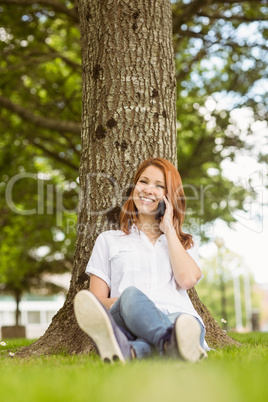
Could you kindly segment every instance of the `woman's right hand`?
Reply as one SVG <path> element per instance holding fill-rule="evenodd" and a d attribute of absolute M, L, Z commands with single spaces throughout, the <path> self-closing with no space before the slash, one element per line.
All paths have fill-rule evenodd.
<path fill-rule="evenodd" d="M 168 231 L 173 231 L 175 230 L 173 226 L 173 219 L 174 213 L 172 204 L 170 201 L 168 193 L 167 195 L 163 197 L 164 203 L 165 201 L 166 209 L 164 215 L 161 219 L 159 226 L 160 230 L 165 234 L 167 234 Z"/>

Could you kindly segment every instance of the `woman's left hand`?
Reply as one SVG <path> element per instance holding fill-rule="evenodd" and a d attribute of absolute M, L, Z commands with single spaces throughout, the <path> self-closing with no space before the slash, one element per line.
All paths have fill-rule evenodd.
<path fill-rule="evenodd" d="M 174 229 L 173 222 L 173 218 L 174 212 L 173 207 L 168 194 L 167 195 L 163 197 L 164 203 L 165 201 L 166 208 L 164 216 L 161 219 L 159 226 L 161 231 L 165 234 L 167 234 L 167 231 L 173 231 Z"/>

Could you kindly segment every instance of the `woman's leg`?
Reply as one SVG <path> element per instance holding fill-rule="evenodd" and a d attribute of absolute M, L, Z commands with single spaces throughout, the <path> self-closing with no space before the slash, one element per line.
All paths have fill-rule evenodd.
<path fill-rule="evenodd" d="M 133 341 L 129 341 L 129 343 L 134 351 L 135 352 L 135 356 L 134 357 L 138 359 L 142 359 L 148 357 L 152 355 L 154 349 L 152 345 L 151 345 L 147 342 L 141 339 L 137 339 Z"/>
<path fill-rule="evenodd" d="M 204 342 L 205 329 L 199 320 L 195 317 L 191 315 L 183 313 L 175 313 L 169 315 L 170 320 L 174 322 L 174 328 L 171 336 L 170 343 L 168 341 L 166 350 L 167 354 L 173 356 L 175 348 L 178 352 L 178 356 L 184 360 L 192 362 L 196 362 L 207 357 L 207 354 L 203 346 Z"/>
<path fill-rule="evenodd" d="M 201 322 L 195 317 L 197 321 L 200 326 L 201 331 L 200 338 L 200 344 L 203 348 L 204 347 L 204 343 L 206 331 L 205 328 Z M 174 324 L 178 316 L 182 314 L 183 313 L 172 313 L 167 315 L 172 324 Z"/>
<path fill-rule="evenodd" d="M 161 354 L 165 354 L 181 358 L 188 361 L 194 362 L 205 356 L 206 358 L 206 353 L 200 344 L 202 329 L 198 320 L 194 317 L 190 315 L 177 313 L 170 318 L 158 309 L 152 301 L 142 292 L 134 287 L 128 287 L 110 309 L 110 313 L 113 318 L 119 327 L 121 327 L 128 336 L 131 345 L 139 358 L 147 356 L 152 353 L 153 347 Z M 133 336 L 139 338 L 133 341 Z M 173 322 L 176 321 L 175 327 Z"/>
<path fill-rule="evenodd" d="M 154 346 L 161 354 L 163 351 L 163 344 L 165 340 L 169 338 L 173 325 L 167 316 L 157 308 L 153 302 L 142 292 L 135 287 L 131 286 L 124 290 L 120 297 L 113 305 L 110 310 L 110 313 L 117 324 L 127 332 L 139 339 L 136 341 L 130 342 L 136 352 L 135 342 L 140 342 L 145 342 L 149 347 Z M 149 352 L 149 348 L 143 343 L 141 349 L 146 350 L 147 355 Z"/>

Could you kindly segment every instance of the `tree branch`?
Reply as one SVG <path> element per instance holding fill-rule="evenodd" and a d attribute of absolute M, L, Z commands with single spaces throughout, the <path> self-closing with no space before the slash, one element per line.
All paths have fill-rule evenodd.
<path fill-rule="evenodd" d="M 49 45 L 47 45 L 50 50 L 54 53 L 54 57 L 58 57 L 62 59 L 66 64 L 75 69 L 79 68 L 81 71 L 81 64 L 75 62 L 66 57 L 51 46 Z"/>
<path fill-rule="evenodd" d="M 182 40 L 185 36 L 193 38 L 203 39 L 205 35 L 201 32 L 197 33 L 189 29 L 183 30 L 182 31 L 179 27 L 179 30 L 173 33 L 176 34 L 182 38 Z"/>
<path fill-rule="evenodd" d="M 26 6 L 36 4 L 41 4 L 45 6 L 47 6 L 58 12 L 62 13 L 70 17 L 77 22 L 79 22 L 79 20 L 77 12 L 75 7 L 71 8 L 67 8 L 63 3 L 60 3 L 54 0 L 0 0 L 0 4 L 4 4 L 8 5 L 13 4 L 13 5 Z"/>
<path fill-rule="evenodd" d="M 35 142 L 34 141 L 33 139 L 28 139 L 31 144 L 36 147 L 40 149 L 46 154 L 56 160 L 57 160 L 63 164 L 77 171 L 79 167 L 77 164 L 77 166 L 72 163 L 65 158 L 61 158 L 57 153 L 50 150 L 45 147 L 45 146 Z"/>
<path fill-rule="evenodd" d="M 199 9 L 204 7 L 205 5 L 206 7 L 207 0 L 195 0 L 193 1 L 192 1 L 186 5 L 183 11 L 184 11 L 182 17 L 182 21 L 189 20 L 192 16 L 196 14 Z"/>
<path fill-rule="evenodd" d="M 42 116 L 38 116 L 26 109 L 19 105 L 15 104 L 8 99 L 0 95 L 0 105 L 6 109 L 10 110 L 18 115 L 23 119 L 28 121 L 37 126 L 61 132 L 69 132 L 80 135 L 81 129 L 81 124 L 77 122 L 65 121 L 48 118 Z"/>
<path fill-rule="evenodd" d="M 53 53 L 48 54 L 44 54 L 38 57 L 28 57 L 31 55 L 27 55 L 23 62 L 16 64 L 10 64 L 5 67 L 6 68 L 1 68 L 0 71 L 5 71 L 9 72 L 13 70 L 18 70 L 22 68 L 26 67 L 29 65 L 33 66 L 32 65 L 36 66 L 38 64 L 43 63 L 56 57 L 58 57 L 55 53 Z"/>
<path fill-rule="evenodd" d="M 80 157 L 80 153 L 81 155 L 80 151 L 78 151 L 75 147 L 74 143 L 71 140 L 66 134 L 67 133 L 62 132 L 64 133 L 61 134 L 64 139 L 65 137 L 65 139 L 68 143 L 69 145 L 76 155 Z"/>
<path fill-rule="evenodd" d="M 200 17 L 206 17 L 210 19 L 215 20 L 222 19 L 226 21 L 231 21 L 235 20 L 245 22 L 263 21 L 267 21 L 268 19 L 268 17 L 249 18 L 243 15 L 233 15 L 229 17 L 226 16 L 222 14 L 216 14 L 210 15 L 203 12 L 197 12 L 196 15 Z"/>
<path fill-rule="evenodd" d="M 38 132 L 37 136 L 35 132 L 33 132 L 31 143 L 35 145 L 38 144 L 40 144 L 40 142 L 35 142 L 36 138 L 41 139 L 42 141 L 42 143 L 48 143 L 51 145 L 53 144 L 58 147 L 62 148 L 62 140 L 61 142 L 57 140 L 59 138 L 54 136 L 54 138 L 50 137 L 48 137 L 45 135 Z M 64 138 L 68 143 L 70 148 L 79 156 L 80 156 L 80 152 L 77 151 L 74 144 L 63 131 L 60 138 Z M 27 138 L 30 142 L 30 139 L 28 135 Z M 53 145 L 53 149 L 55 149 L 55 148 Z"/>
<path fill-rule="evenodd" d="M 192 68 L 193 64 L 201 60 L 207 53 L 207 52 L 206 48 L 202 48 L 196 55 L 195 57 L 190 60 L 187 64 L 189 68 L 188 67 L 187 71 L 181 70 L 176 76 L 176 78 L 178 82 L 182 82 L 189 73 L 191 68 Z"/>
<path fill-rule="evenodd" d="M 249 3 L 258 3 L 260 6 L 260 0 L 214 0 L 214 3 L 227 4 L 225 5 L 232 4 Z"/>
<path fill-rule="evenodd" d="M 173 4 L 172 8 L 173 14 L 173 30 L 175 31 L 180 28 L 180 27 L 185 21 L 189 21 L 197 12 L 199 10 L 206 6 L 207 0 L 193 0 L 195 1 L 191 1 L 188 5 L 181 6 L 181 4 Z"/>
<path fill-rule="evenodd" d="M 179 35 L 175 38 L 175 42 L 179 41 L 179 42 L 187 36 L 187 37 L 192 38 L 197 38 L 202 40 L 204 45 L 204 46 L 208 47 L 212 46 L 216 44 L 221 45 L 221 47 L 226 47 L 228 46 L 233 48 L 234 49 L 237 45 L 237 47 L 241 47 L 241 45 L 235 41 L 231 42 L 230 41 L 228 42 L 219 37 L 218 36 L 218 40 L 208 40 L 206 37 L 206 33 L 201 32 L 197 33 L 189 29 L 185 30 L 180 30 L 174 34 Z M 264 44 L 254 44 L 250 45 L 246 44 L 242 46 L 248 49 L 252 49 L 256 47 L 256 46 L 261 49 L 265 51 L 267 51 L 268 50 L 268 46 Z"/>

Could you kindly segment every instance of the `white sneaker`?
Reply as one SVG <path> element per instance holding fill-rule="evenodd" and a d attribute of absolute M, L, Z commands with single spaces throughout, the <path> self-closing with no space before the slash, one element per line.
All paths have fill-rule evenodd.
<path fill-rule="evenodd" d="M 201 347 L 200 343 L 200 339 L 201 329 L 198 323 L 196 318 L 190 315 L 186 314 L 181 314 L 177 319 L 174 326 L 175 334 L 176 341 L 179 354 L 182 359 L 186 361 L 192 362 L 196 362 L 207 357 L 206 351 Z"/>
<path fill-rule="evenodd" d="M 124 363 L 127 359 L 131 359 L 131 349 L 127 338 L 117 325 L 106 309 L 90 291 L 82 290 L 75 295 L 74 302 L 74 310 L 77 321 L 80 327 L 95 343 L 102 360 L 106 362 L 120 361 Z"/>

